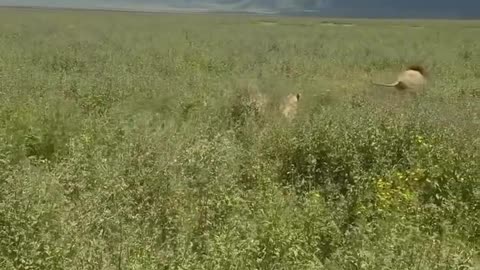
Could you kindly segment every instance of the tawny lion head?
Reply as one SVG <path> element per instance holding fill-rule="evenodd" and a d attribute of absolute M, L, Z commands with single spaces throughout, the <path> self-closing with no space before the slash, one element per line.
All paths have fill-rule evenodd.
<path fill-rule="evenodd" d="M 422 76 L 426 78 L 428 77 L 428 73 L 425 67 L 421 65 L 417 64 L 413 64 L 413 65 L 408 66 L 406 70 L 411 70 L 419 72 Z"/>

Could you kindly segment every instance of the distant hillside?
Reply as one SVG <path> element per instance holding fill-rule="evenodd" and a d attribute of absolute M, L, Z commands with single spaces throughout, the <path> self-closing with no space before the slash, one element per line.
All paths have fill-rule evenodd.
<path fill-rule="evenodd" d="M 172 9 L 191 9 L 217 11 L 241 11 L 260 12 L 265 11 L 289 13 L 300 15 L 307 10 L 314 14 L 326 16 L 369 17 L 434 17 L 457 18 L 480 18 L 480 1 L 476 0 L 402 0 L 317 0 L 80 0 L 0 0 L 0 5 L 65 7 L 78 8 L 95 8 L 122 9 L 158 11 Z"/>

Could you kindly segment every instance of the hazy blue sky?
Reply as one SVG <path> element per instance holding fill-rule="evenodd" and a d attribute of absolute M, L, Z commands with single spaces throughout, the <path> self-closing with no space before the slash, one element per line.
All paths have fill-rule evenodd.
<path fill-rule="evenodd" d="M 69 7 L 96 8 L 122 8 L 142 10 L 150 10 L 154 11 L 172 8 L 188 8 L 217 10 L 240 11 L 258 11 L 301 10 L 305 9 L 314 10 L 318 10 L 327 15 L 331 14 L 336 15 L 381 16 L 388 16 L 392 15 L 409 16 L 476 17 L 480 17 L 480 0 L 368 0 L 0 0 L 0 5 L 50 6 Z"/>

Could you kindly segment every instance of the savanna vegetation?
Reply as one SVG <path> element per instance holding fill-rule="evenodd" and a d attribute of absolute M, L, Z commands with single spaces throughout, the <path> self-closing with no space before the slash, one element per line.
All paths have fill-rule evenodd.
<path fill-rule="evenodd" d="M 53 11 L 2 9 L 0 15 L 0 269 L 480 269 L 480 22 L 332 20 L 309 18 Z M 426 92 L 414 99 L 401 97 L 394 90 L 371 86 L 370 80 L 392 82 L 397 72 L 410 63 L 426 64 L 432 77 Z M 247 91 L 260 91 L 275 102 L 290 93 L 302 93 L 294 121 L 286 121 L 273 105 L 260 114 L 245 101 Z"/>

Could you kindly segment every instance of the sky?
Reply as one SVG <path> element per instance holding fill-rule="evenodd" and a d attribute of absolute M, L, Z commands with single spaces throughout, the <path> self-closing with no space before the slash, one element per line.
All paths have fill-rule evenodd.
<path fill-rule="evenodd" d="M 224 11 L 276 12 L 299 12 L 305 10 L 314 11 L 323 16 L 376 17 L 425 17 L 480 18 L 480 0 L 357 0 L 0 0 L 0 5 L 32 6 L 83 8 L 127 9 L 145 11 L 158 11 L 174 9 Z"/>

